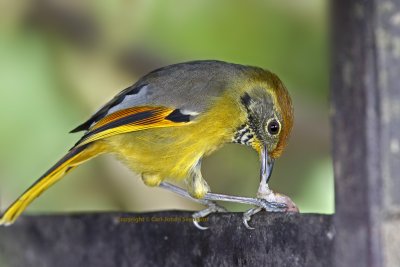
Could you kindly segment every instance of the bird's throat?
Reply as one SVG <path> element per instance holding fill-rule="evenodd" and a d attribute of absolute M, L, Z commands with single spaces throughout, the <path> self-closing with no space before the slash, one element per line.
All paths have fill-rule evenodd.
<path fill-rule="evenodd" d="M 244 145 L 251 146 L 254 141 L 255 134 L 251 128 L 248 124 L 243 124 L 238 128 L 234 134 L 233 139 L 232 137 L 232 142 Z"/>

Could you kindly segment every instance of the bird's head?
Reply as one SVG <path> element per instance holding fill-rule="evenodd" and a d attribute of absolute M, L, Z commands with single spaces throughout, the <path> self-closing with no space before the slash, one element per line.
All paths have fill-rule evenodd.
<path fill-rule="evenodd" d="M 245 126 L 252 137 L 246 144 L 250 145 L 259 153 L 262 165 L 261 174 L 261 179 L 267 182 L 272 172 L 274 160 L 281 155 L 287 143 L 293 124 L 293 111 L 291 99 L 284 85 L 276 75 L 268 71 L 256 69 L 254 80 L 248 83 L 245 90 L 242 94 L 240 100 L 247 114 L 247 121 Z"/>

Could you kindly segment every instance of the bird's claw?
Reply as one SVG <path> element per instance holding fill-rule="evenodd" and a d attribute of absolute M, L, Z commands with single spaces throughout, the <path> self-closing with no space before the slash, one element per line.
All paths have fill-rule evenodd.
<path fill-rule="evenodd" d="M 256 229 L 255 228 L 250 226 L 249 224 L 248 224 L 251 219 L 252 216 L 262 210 L 262 208 L 258 207 L 250 209 L 249 210 L 243 213 L 243 223 L 247 229 L 252 230 Z"/>
<path fill-rule="evenodd" d="M 200 225 L 199 221 L 197 221 L 201 218 L 193 218 L 193 223 L 197 229 L 198 228 L 200 230 L 206 230 L 210 228 L 205 226 Z"/>
<path fill-rule="evenodd" d="M 256 229 L 255 228 L 250 226 L 248 221 L 250 221 L 252 216 L 259 212 L 263 209 L 267 211 L 268 212 L 283 212 L 287 210 L 287 205 L 284 203 L 275 202 L 271 202 L 265 199 L 259 198 L 257 198 L 259 206 L 251 209 L 243 213 L 243 223 L 247 229 L 252 230 Z"/>
<path fill-rule="evenodd" d="M 243 223 L 247 229 L 252 230 L 256 229 L 255 228 L 250 226 L 249 223 L 250 220 L 253 215 L 259 212 L 264 208 L 261 207 L 258 207 L 250 209 L 249 210 L 243 213 Z"/>
<path fill-rule="evenodd" d="M 219 212 L 227 212 L 227 210 L 223 207 L 213 202 L 211 202 L 207 204 L 209 206 L 205 209 L 200 211 L 193 214 L 192 216 L 193 220 L 193 225 L 194 223 L 195 227 L 201 230 L 207 230 L 208 228 L 199 224 L 200 219 L 205 217 L 212 213 Z"/>
<path fill-rule="evenodd" d="M 243 223 L 247 229 L 252 230 L 256 229 L 255 228 L 250 226 L 248 223 L 248 222 L 251 218 L 246 219 L 248 218 L 243 218 Z"/>

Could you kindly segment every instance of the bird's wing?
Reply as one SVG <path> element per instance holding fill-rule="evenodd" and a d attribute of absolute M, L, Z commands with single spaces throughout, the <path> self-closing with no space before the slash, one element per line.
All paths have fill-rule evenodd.
<path fill-rule="evenodd" d="M 138 106 L 140 107 L 135 107 L 119 110 L 106 116 L 91 126 L 89 130 L 85 134 L 74 147 L 82 146 L 93 142 L 102 139 L 119 134 L 154 128 L 177 126 L 182 126 L 191 123 L 190 115 L 184 114 L 178 109 L 172 109 L 167 107 L 157 106 L 159 107 L 145 106 Z"/>
<path fill-rule="evenodd" d="M 192 119 L 209 109 L 216 100 L 222 95 L 225 90 L 231 89 L 233 83 L 248 72 L 248 68 L 244 66 L 227 63 L 219 61 L 194 61 L 172 65 L 153 71 L 146 75 L 133 85 L 120 92 L 110 101 L 99 110 L 88 120 L 70 132 L 86 131 L 102 119 L 113 113 L 121 110 L 146 106 L 167 107 L 173 109 L 179 109 L 182 113 L 190 115 Z"/>

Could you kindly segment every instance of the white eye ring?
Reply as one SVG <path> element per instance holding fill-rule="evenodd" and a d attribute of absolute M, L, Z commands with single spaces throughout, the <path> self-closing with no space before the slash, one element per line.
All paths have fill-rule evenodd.
<path fill-rule="evenodd" d="M 274 118 L 269 119 L 266 124 L 266 130 L 269 135 L 274 136 L 279 134 L 281 130 L 281 124 L 278 119 L 274 117 Z"/>

